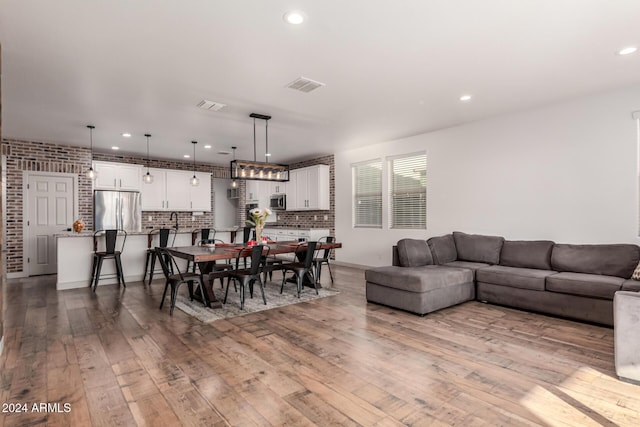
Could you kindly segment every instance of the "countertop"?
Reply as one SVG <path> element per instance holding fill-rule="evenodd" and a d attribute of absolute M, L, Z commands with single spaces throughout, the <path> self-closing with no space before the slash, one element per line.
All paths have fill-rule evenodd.
<path fill-rule="evenodd" d="M 53 236 L 58 238 L 63 237 L 92 237 L 95 231 L 83 231 L 79 233 L 70 231 L 68 232 L 58 233 Z M 223 228 L 214 228 L 218 232 L 230 232 L 237 231 L 241 228 L 237 227 L 225 227 Z M 152 230 L 144 230 L 140 232 L 127 232 L 127 236 L 142 235 L 146 235 Z M 178 234 L 190 234 L 195 230 L 192 228 L 182 228 L 178 230 Z"/>

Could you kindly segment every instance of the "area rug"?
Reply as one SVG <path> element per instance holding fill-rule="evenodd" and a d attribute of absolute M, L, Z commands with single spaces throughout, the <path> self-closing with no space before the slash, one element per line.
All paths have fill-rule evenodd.
<path fill-rule="evenodd" d="M 259 287 L 254 287 L 254 295 L 252 299 L 247 288 L 244 309 L 240 311 L 240 299 L 239 292 L 235 292 L 232 286 L 229 292 L 227 303 L 218 309 L 212 309 L 205 307 L 198 301 L 191 301 L 186 293 L 178 294 L 175 307 L 205 323 L 227 318 L 245 315 L 288 305 L 310 301 L 339 294 L 336 290 L 324 288 L 319 289 L 319 295 L 316 295 L 315 290 L 311 288 L 304 288 L 299 299 L 295 291 L 295 284 L 286 284 L 283 294 L 280 294 L 280 287 L 270 283 L 265 288 L 266 306 L 263 302 Z M 224 290 L 220 289 L 217 282 L 214 291 L 216 298 L 220 301 L 224 301 Z"/>

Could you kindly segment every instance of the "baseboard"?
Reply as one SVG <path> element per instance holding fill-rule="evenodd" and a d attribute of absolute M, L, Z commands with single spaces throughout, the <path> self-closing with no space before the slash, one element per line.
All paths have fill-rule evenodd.
<path fill-rule="evenodd" d="M 67 282 L 62 283 L 58 281 L 56 284 L 56 290 L 64 290 L 84 288 L 89 288 L 89 280 L 81 280 L 83 281 Z M 113 278 L 109 278 L 101 279 L 99 281 L 98 287 L 105 285 L 117 284 L 117 280 L 114 276 Z M 142 281 L 142 277 L 138 276 L 124 276 L 125 283 L 133 283 Z M 162 275 L 157 277 L 163 277 Z"/>
<path fill-rule="evenodd" d="M 363 270 L 371 268 L 371 266 L 358 264 L 350 263 L 339 261 L 332 260 L 331 263 L 336 265 L 353 268 L 359 269 Z"/>
<path fill-rule="evenodd" d="M 21 272 L 15 272 L 7 273 L 6 275 L 7 279 L 21 278 L 25 278 L 28 277 L 27 273 L 23 271 Z"/>

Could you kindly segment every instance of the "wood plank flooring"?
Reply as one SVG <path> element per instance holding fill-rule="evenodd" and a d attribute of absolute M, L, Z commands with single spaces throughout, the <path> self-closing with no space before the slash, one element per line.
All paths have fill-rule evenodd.
<path fill-rule="evenodd" d="M 100 287 L 94 295 L 89 288 L 56 292 L 54 276 L 8 281 L 6 285 L 5 348 L 0 363 L 1 404 L 29 404 L 28 413 L 0 412 L 1 426 L 108 426 L 112 425 L 189 426 L 313 425 L 414 426 L 640 426 L 640 387 L 618 381 L 614 373 L 612 329 L 474 302 L 470 302 L 421 317 L 365 302 L 364 277 L 362 270 L 335 266 L 335 287 L 341 295 L 203 325 L 178 309 L 170 318 L 167 305 L 161 312 L 158 308 L 164 283 L 156 281 L 149 287 L 133 282 L 124 291 L 113 285 Z M 33 412 L 32 403 L 59 403 L 59 411 Z M 70 404 L 70 412 L 64 412 L 64 404 Z"/>

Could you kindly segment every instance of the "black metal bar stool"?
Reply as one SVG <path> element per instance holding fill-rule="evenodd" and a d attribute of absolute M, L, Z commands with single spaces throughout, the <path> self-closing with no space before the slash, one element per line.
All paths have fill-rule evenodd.
<path fill-rule="evenodd" d="M 149 284 L 152 282 L 155 268 L 155 264 L 157 256 L 157 252 L 154 248 L 155 246 L 163 248 L 169 246 L 169 241 L 171 240 L 171 246 L 173 246 L 175 241 L 176 235 L 175 229 L 163 228 L 151 230 L 148 234 L 148 247 L 146 253 L 145 268 L 143 278 L 143 284 L 149 271 Z M 153 240 L 156 235 L 158 236 L 158 245 L 153 246 Z M 174 237 L 171 239 L 171 235 Z"/>
<path fill-rule="evenodd" d="M 118 284 L 122 284 L 126 288 L 122 267 L 121 256 L 126 240 L 127 235 L 126 231 L 113 229 L 109 230 L 99 230 L 94 233 L 93 238 L 93 246 L 94 248 L 91 280 L 89 286 L 93 286 L 93 291 L 95 292 L 100 278 L 102 265 L 104 259 L 114 259 L 116 268 L 116 276 L 118 280 Z M 98 237 L 105 235 L 105 251 L 98 251 Z M 123 236 L 120 248 L 116 250 L 117 239 L 119 234 Z"/>

